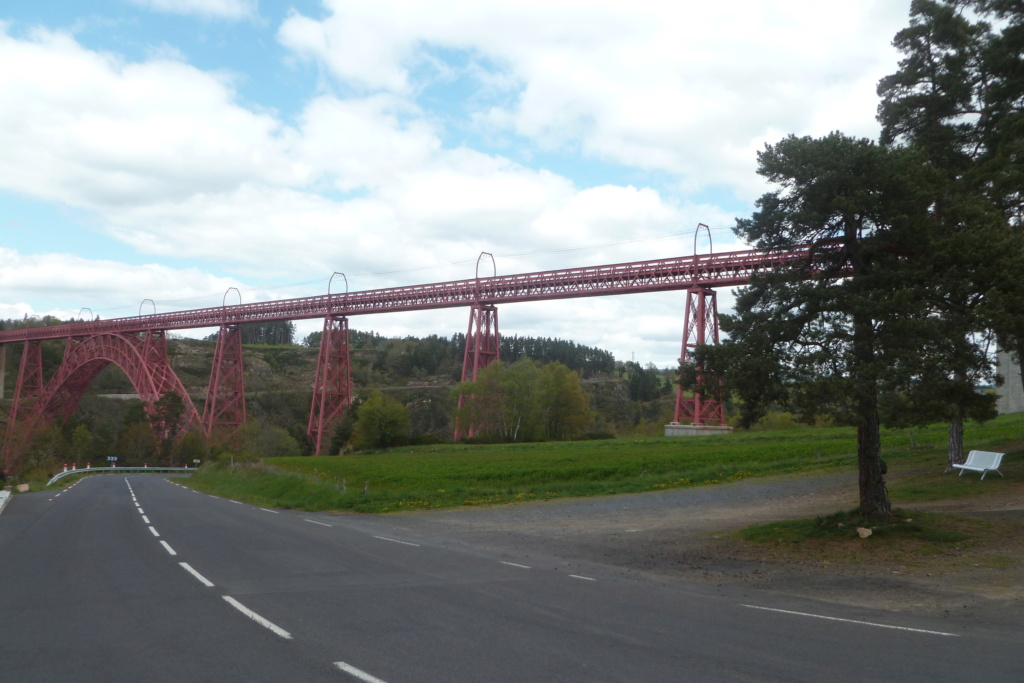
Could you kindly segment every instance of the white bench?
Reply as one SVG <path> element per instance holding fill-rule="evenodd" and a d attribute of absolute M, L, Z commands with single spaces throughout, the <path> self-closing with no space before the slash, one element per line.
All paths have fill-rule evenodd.
<path fill-rule="evenodd" d="M 962 464 L 954 464 L 951 466 L 960 470 L 960 477 L 965 470 L 976 471 L 982 473 L 981 479 L 983 480 L 988 471 L 994 471 L 1003 476 L 999 469 L 1002 459 L 1005 454 L 1001 453 L 973 450 L 969 452 L 966 462 Z"/>

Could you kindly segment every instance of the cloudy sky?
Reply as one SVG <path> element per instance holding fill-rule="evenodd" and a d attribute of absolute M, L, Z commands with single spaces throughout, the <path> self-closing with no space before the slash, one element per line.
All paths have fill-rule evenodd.
<path fill-rule="evenodd" d="M 40 315 L 118 317 L 218 305 L 233 286 L 246 302 L 323 294 L 334 271 L 345 273 L 351 291 L 473 277 L 480 252 L 493 253 L 499 275 L 692 254 L 697 223 L 709 224 L 715 252 L 744 248 L 730 233 L 736 216 L 747 216 L 765 187 L 755 173 L 756 151 L 790 133 L 820 135 L 832 130 L 877 137 L 875 82 L 897 67 L 891 37 L 907 23 L 910 0 L 739 0 L 705 3 L 658 0 L 373 0 L 6 0 L 0 14 L 0 318 Z M 673 365 L 679 354 L 686 297 L 679 293 L 503 306 L 499 313 L 502 333 L 553 336 L 610 349 L 619 359 Z M 353 318 L 352 327 L 393 335 L 465 332 L 468 310 Z M 321 323 L 299 323 L 301 337 Z M 696 250 L 710 249 L 703 235 Z"/>

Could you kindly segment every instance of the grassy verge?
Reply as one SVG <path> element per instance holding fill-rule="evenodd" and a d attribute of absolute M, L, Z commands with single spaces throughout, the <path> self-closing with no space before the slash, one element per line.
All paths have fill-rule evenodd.
<path fill-rule="evenodd" d="M 736 533 L 738 537 L 747 541 L 762 543 L 784 543 L 831 542 L 861 539 L 860 531 L 872 532 L 863 539 L 875 544 L 894 543 L 903 544 L 909 541 L 916 541 L 941 545 L 961 542 L 967 539 L 967 534 L 952 523 L 952 516 L 899 509 L 893 509 L 893 517 L 884 519 L 864 517 L 855 509 L 850 511 L 818 516 L 814 518 L 775 522 L 747 527 Z"/>
<path fill-rule="evenodd" d="M 749 555 L 761 561 L 814 566 L 856 565 L 861 568 L 873 568 L 885 574 L 911 574 L 928 572 L 934 576 L 960 572 L 1008 568 L 1020 562 L 1019 544 L 1008 545 L 1007 540 L 1019 537 L 1022 526 L 1018 521 L 991 520 L 952 514 L 896 509 L 891 520 L 862 519 L 856 511 L 842 512 L 813 518 L 755 525 L 739 530 L 734 536 L 747 544 L 744 548 L 734 548 L 739 556 Z M 871 530 L 871 535 L 863 538 L 858 533 L 858 528 Z"/>
<path fill-rule="evenodd" d="M 269 459 L 255 466 L 204 466 L 188 484 L 200 490 L 266 506 L 303 509 L 378 512 L 490 504 L 658 490 L 715 484 L 746 478 L 792 473 L 821 473 L 855 468 L 855 431 L 847 427 L 740 433 L 711 437 L 624 439 L 598 441 L 487 445 L 444 445 L 396 449 L 386 452 L 337 457 Z M 882 446 L 892 474 L 919 472 L 893 489 L 895 501 L 916 495 L 914 486 L 929 489 L 957 478 L 964 496 L 991 490 L 991 475 L 979 486 L 967 477 L 944 475 L 945 425 L 914 431 L 913 447 L 910 432 L 885 432 Z M 967 447 L 995 450 L 1020 442 L 1024 427 L 1024 415 L 1005 416 L 983 425 L 968 425 Z M 1018 466 L 1007 458 L 1005 472 Z"/>

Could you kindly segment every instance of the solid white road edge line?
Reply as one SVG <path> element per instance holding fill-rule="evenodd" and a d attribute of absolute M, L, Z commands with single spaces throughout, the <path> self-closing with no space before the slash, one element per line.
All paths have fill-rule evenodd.
<path fill-rule="evenodd" d="M 149 526 L 148 528 L 155 537 L 159 537 L 160 535 L 155 529 L 153 526 Z"/>
<path fill-rule="evenodd" d="M 176 556 L 177 554 L 169 545 L 166 541 L 162 540 L 160 542 L 171 556 Z"/>
<path fill-rule="evenodd" d="M 958 637 L 958 634 L 884 624 L 808 613 L 745 604 L 741 604 L 741 606 L 754 609 L 814 618 L 881 628 L 949 637 Z"/>
<path fill-rule="evenodd" d="M 386 537 L 373 535 L 373 537 L 378 539 L 396 543 L 417 547 L 421 547 L 419 544 L 408 542 Z"/>
<path fill-rule="evenodd" d="M 531 567 L 526 565 L 510 562 L 504 561 L 500 561 L 500 563 L 506 565 L 519 568 L 527 569 L 531 569 Z"/>
<path fill-rule="evenodd" d="M 596 581 L 597 579 L 590 577 L 582 576 L 580 575 L 570 574 L 569 577 L 572 578 L 589 581 Z"/>
<path fill-rule="evenodd" d="M 304 521 L 315 524 L 327 527 L 332 527 L 332 525 L 308 519 L 304 519 Z"/>
<path fill-rule="evenodd" d="M 292 639 L 291 634 L 277 626 L 268 620 L 253 612 L 236 600 L 229 596 L 222 596 L 225 601 L 247 616 L 284 639 Z"/>
<path fill-rule="evenodd" d="M 334 665 L 341 670 L 367 683 L 384 683 L 386 682 L 344 662 L 335 662 Z"/>
<path fill-rule="evenodd" d="M 180 562 L 179 565 L 191 574 L 203 584 L 208 587 L 212 587 L 215 585 L 207 579 L 198 572 L 187 563 L 185 562 Z"/>

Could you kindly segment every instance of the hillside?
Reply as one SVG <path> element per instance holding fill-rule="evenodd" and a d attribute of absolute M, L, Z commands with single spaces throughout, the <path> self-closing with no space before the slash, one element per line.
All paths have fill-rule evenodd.
<path fill-rule="evenodd" d="M 394 338 L 385 338 L 373 332 L 350 331 L 352 381 L 356 407 L 377 389 L 398 400 L 408 412 L 413 435 L 450 440 L 454 432 L 452 416 L 456 400 L 452 390 L 461 378 L 465 335 Z M 612 353 L 562 340 L 511 336 L 501 339 L 501 359 L 509 363 L 527 357 L 542 363 L 558 361 L 579 374 L 595 417 L 586 432 L 612 434 L 660 434 L 673 406 L 672 371 L 615 361 Z M 314 333 L 300 343 L 248 343 L 243 345 L 247 416 L 250 422 L 287 432 L 306 451 L 305 437 L 318 358 L 319 333 Z M 122 443 L 130 425 L 145 419 L 131 383 L 117 366 L 105 367 L 90 384 L 76 412 L 61 430 L 63 444 L 50 450 L 67 451 L 77 427 L 84 424 L 91 438 L 90 453 L 104 448 L 125 450 Z M 201 414 L 203 409 L 215 351 L 215 340 L 168 339 L 168 360 Z M 17 378 L 21 349 L 12 344 L 8 350 L 3 417 L 5 421 Z M 50 377 L 61 361 L 63 351 L 61 342 L 43 343 L 44 376 Z M 292 341 L 290 328 L 269 332 L 257 329 L 249 338 Z"/>

